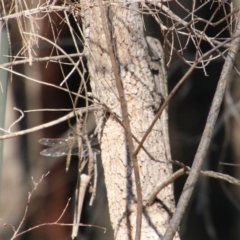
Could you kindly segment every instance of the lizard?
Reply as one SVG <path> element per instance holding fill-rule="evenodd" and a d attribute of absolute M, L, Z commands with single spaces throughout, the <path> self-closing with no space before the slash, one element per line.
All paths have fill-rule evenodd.
<path fill-rule="evenodd" d="M 155 102 L 156 102 L 154 106 L 157 110 L 161 107 L 160 106 L 168 94 L 167 79 L 167 74 L 165 62 L 165 57 L 163 48 L 159 40 L 155 38 L 146 35 L 146 39 L 149 50 L 149 52 L 151 60 L 149 65 L 153 74 L 156 95 Z M 165 149 L 166 153 L 166 157 L 168 161 L 171 161 L 171 156 L 169 140 L 168 120 L 168 116 L 167 109 L 165 109 L 162 114 L 160 120 L 162 124 L 164 144 Z"/>

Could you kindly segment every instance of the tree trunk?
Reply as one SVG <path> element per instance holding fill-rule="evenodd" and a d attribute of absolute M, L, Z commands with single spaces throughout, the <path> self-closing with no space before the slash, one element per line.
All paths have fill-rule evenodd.
<path fill-rule="evenodd" d="M 140 140 L 154 119 L 154 114 L 152 106 L 154 102 L 152 94 L 154 90 L 154 85 L 153 76 L 149 66 L 149 56 L 146 42 L 143 30 L 143 19 L 140 13 L 141 9 L 138 4 L 124 4 L 120 3 L 110 6 L 103 5 L 106 12 L 107 19 L 120 77 L 124 88 L 128 109 L 132 133 L 139 140 Z M 136 214 L 137 198 L 134 174 L 132 164 L 129 160 L 128 149 L 126 142 L 125 131 L 111 114 L 103 128 L 101 143 L 101 154 L 105 177 L 111 222 L 114 230 L 114 239 L 133 239 L 136 231 Z M 88 64 L 90 73 L 92 92 L 94 96 L 107 106 L 122 119 L 121 111 L 118 93 L 106 42 L 106 37 L 103 30 L 100 10 L 98 4 L 89 8 L 83 9 L 85 20 L 83 26 L 85 38 L 90 37 L 89 47 Z M 172 166 L 167 161 L 163 138 L 163 128 L 159 119 L 144 143 L 144 147 L 160 162 L 152 161 L 142 149 L 137 156 L 141 181 L 143 200 L 143 205 L 145 204 L 154 187 L 172 174 Z M 164 233 L 170 219 L 171 214 L 174 210 L 174 203 L 173 190 L 172 186 L 166 186 L 158 195 L 158 199 L 151 207 L 147 207 L 143 209 L 141 239 L 159 239 Z M 139 145 L 134 141 L 135 148 Z M 90 25 L 87 23 L 90 17 Z M 179 239 L 177 235 L 174 239 Z M 88 36 L 88 30 L 91 34 Z"/>

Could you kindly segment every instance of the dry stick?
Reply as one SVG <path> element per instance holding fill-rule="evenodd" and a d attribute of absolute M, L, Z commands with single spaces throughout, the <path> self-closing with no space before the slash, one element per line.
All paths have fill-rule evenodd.
<path fill-rule="evenodd" d="M 28 193 L 28 197 L 27 204 L 25 208 L 25 210 L 23 216 L 17 229 L 15 230 L 14 228 L 14 233 L 10 240 L 12 240 L 16 238 L 23 224 L 26 219 L 26 216 L 28 212 L 31 199 L 31 198 L 33 194 L 37 189 L 40 184 L 41 184 L 44 179 L 49 173 L 45 173 L 47 174 L 43 174 L 40 179 L 37 183 L 34 183 L 35 186 L 34 187 L 31 192 Z"/>
<path fill-rule="evenodd" d="M 68 199 L 67 203 L 61 214 L 58 219 L 54 222 L 44 223 L 28 228 L 28 229 L 18 233 L 16 235 L 15 234 L 13 239 L 13 236 L 10 240 L 16 239 L 18 237 L 26 233 L 34 230 L 41 227 L 48 226 L 73 226 L 73 224 L 65 223 L 58 222 L 60 221 L 62 217 L 65 213 L 69 205 L 69 203 L 71 199 Z M 107 229 L 103 227 L 95 225 L 89 224 L 82 224 L 80 223 L 77 225 L 87 227 L 93 227 L 98 228 L 104 230 L 104 234 L 107 230 Z M 10 224 L 5 224 L 3 225 L 7 226 Z M 12 228 L 14 227 L 10 225 L 12 227 Z"/>
<path fill-rule="evenodd" d="M 190 168 L 186 166 L 185 168 L 182 168 L 177 171 L 170 176 L 165 180 L 157 185 L 153 190 L 153 191 L 147 201 L 147 206 L 151 206 L 154 202 L 158 195 L 160 191 L 168 185 L 172 183 L 179 177 L 185 174 L 190 174 L 191 170 Z M 223 180 L 228 182 L 237 186 L 240 186 L 240 180 L 237 179 L 227 174 L 223 174 L 218 172 L 210 171 L 200 171 L 199 175 L 201 176 L 210 177 L 217 179 Z"/>
<path fill-rule="evenodd" d="M 71 238 L 74 239 L 76 238 L 78 234 L 79 224 L 80 219 L 82 211 L 83 202 L 85 195 L 86 190 L 89 183 L 91 177 L 85 174 L 80 174 L 79 179 L 80 177 L 79 184 L 79 188 L 76 192 L 78 193 L 78 196 L 76 196 L 77 202 L 77 211 L 74 212 L 74 220 L 72 232 Z"/>
<path fill-rule="evenodd" d="M 216 8 L 214 12 L 210 18 L 206 23 L 206 24 L 203 30 L 202 29 L 202 33 L 205 33 L 212 20 L 215 16 L 221 7 L 224 3 L 223 2 L 219 4 L 217 8 Z M 203 34 L 200 38 L 199 43 L 198 41 L 197 49 L 201 50 L 200 45 L 203 39 Z M 199 55 L 200 51 L 198 51 L 197 50 L 195 59 L 197 59 Z"/>
<path fill-rule="evenodd" d="M 220 108 L 224 95 L 227 84 L 230 78 L 230 74 L 233 67 L 234 61 L 239 48 L 240 41 L 240 37 L 236 37 L 238 38 L 233 39 L 232 43 L 227 55 L 221 74 L 216 91 L 208 117 L 206 125 L 192 166 L 192 169 L 186 182 L 183 189 L 182 193 L 178 202 L 176 210 L 165 233 L 162 240 L 169 240 L 173 238 L 178 228 L 186 208 L 195 186 L 197 179 L 208 149 L 213 132 L 214 127 Z M 238 15 L 236 30 L 235 34 L 232 36 L 238 36 L 240 33 L 240 15 Z"/>
<path fill-rule="evenodd" d="M 0 21 L 7 21 L 7 20 L 19 18 L 24 17 L 31 17 L 31 15 L 33 15 L 41 13 L 57 12 L 60 11 L 67 11 L 71 12 L 72 8 L 71 6 L 62 6 L 50 5 L 48 6 L 38 7 L 21 11 L 11 14 L 4 16 L 0 18 Z"/>
<path fill-rule="evenodd" d="M 94 185 L 95 187 L 97 186 L 95 181 L 97 180 L 95 173 L 96 174 L 97 174 L 95 170 L 96 170 L 96 154 L 93 153 L 88 136 L 86 136 L 86 139 L 85 139 L 87 147 L 88 155 L 88 176 L 90 176 L 90 179 L 93 174 L 94 174 Z M 93 202 L 94 198 L 96 194 L 96 189 L 97 188 L 93 188 L 92 194 L 89 205 L 91 206 Z"/>
<path fill-rule="evenodd" d="M 1 69 L 8 71 L 12 74 L 14 74 L 18 76 L 23 77 L 23 78 L 37 83 L 51 87 L 55 87 L 54 88 L 70 93 L 69 92 L 69 90 L 62 87 L 60 87 L 54 84 L 52 84 L 38 80 L 35 79 L 20 73 L 11 69 L 6 68 L 1 65 L 0 68 Z M 70 92 L 73 95 L 78 96 L 78 94 L 74 92 Z M 87 98 L 85 97 L 80 95 L 82 99 L 83 98 Z"/>
<path fill-rule="evenodd" d="M 157 196 L 161 190 L 167 186 L 168 185 L 172 183 L 179 177 L 185 174 L 186 173 L 186 169 L 182 168 L 181 168 L 166 179 L 154 188 L 153 191 L 147 201 L 147 206 L 151 206 L 154 202 L 157 197 Z"/>
<path fill-rule="evenodd" d="M 190 16 L 189 15 L 187 16 L 183 19 L 178 16 L 172 12 L 169 8 L 161 3 L 154 1 L 156 2 L 149 0 L 145 0 L 145 3 L 148 3 L 160 9 L 166 13 L 171 19 L 176 21 L 176 24 L 174 24 L 175 27 L 180 24 L 184 27 L 188 28 L 192 23 L 193 22 L 184 21 L 184 19 L 188 19 L 186 18 Z M 229 44 L 225 43 L 226 44 L 222 45 L 221 42 L 216 40 L 212 38 L 207 37 L 204 32 L 200 31 L 195 29 L 195 31 L 196 37 L 201 38 L 202 38 L 207 41 L 212 43 L 213 44 L 217 45 L 221 44 L 222 47 L 229 47 Z M 233 14 L 239 11 L 240 10 L 236 10 L 231 14 Z M 219 21 L 215 23 L 214 26 L 220 23 Z M 176 53 L 178 54 L 177 50 Z M 205 4 L 204 2 L 203 6 Z M 225 19 L 227 17 L 226 15 Z M 204 20 L 202 19 L 201 19 L 202 21 Z M 195 9 L 198 10 L 200 9 Z M 172 26 L 171 29 L 173 28 Z"/>
<path fill-rule="evenodd" d="M 66 58 L 71 62 L 69 63 L 73 63 L 71 64 L 76 67 L 76 69 L 80 76 L 81 76 L 81 72 L 79 68 L 78 67 L 77 63 L 73 61 L 73 59 L 69 57 L 69 55 L 59 46 L 54 42 L 48 39 L 41 35 L 33 33 L 25 32 L 23 32 L 23 34 L 28 35 L 35 37 L 37 37 L 47 42 L 48 43 L 52 44 L 53 47 L 54 45 L 54 47 L 65 55 L 66 55 Z"/>
<path fill-rule="evenodd" d="M 73 112 L 70 113 L 56 120 L 34 127 L 24 130 L 13 133 L 8 134 L 0 136 L 0 140 L 11 138 L 23 135 L 36 131 L 40 130 L 53 126 L 69 119 L 75 116 L 75 113 Z M 82 114 L 88 111 L 96 111 L 101 109 L 101 107 L 97 106 L 89 106 L 91 107 L 80 108 L 82 109 L 76 111 L 78 112 L 78 111 L 82 113 Z"/>
<path fill-rule="evenodd" d="M 112 67 L 119 96 L 123 119 L 124 124 L 126 129 L 126 134 L 127 140 L 129 147 L 129 153 L 131 160 L 133 164 L 133 168 L 135 177 L 136 190 L 137 194 L 137 210 L 136 225 L 135 240 L 140 240 L 141 236 L 142 214 L 142 195 L 140 177 L 138 164 L 137 160 L 136 155 L 133 155 L 134 149 L 132 134 L 130 123 L 128 116 L 128 112 L 127 103 L 125 97 L 123 85 L 120 78 L 118 71 L 117 63 L 113 52 L 113 47 L 111 43 L 110 35 L 109 30 L 107 26 L 107 22 L 106 17 L 103 6 L 103 0 L 99 0 L 99 4 L 101 15 L 102 20 L 102 24 L 105 35 L 110 58 L 111 59 Z"/>
<path fill-rule="evenodd" d="M 79 158 L 78 171 L 78 179 L 76 188 L 75 193 L 74 215 L 73 220 L 73 225 L 71 237 L 74 239 L 78 236 L 79 223 L 81 215 L 83 202 L 85 195 L 86 189 L 90 180 L 90 178 L 88 175 L 84 174 L 81 173 L 82 166 L 83 152 L 83 147 L 82 140 L 83 142 L 82 135 L 82 113 L 77 113 L 74 108 L 74 112 L 76 117 L 76 129 L 77 140 L 79 152 L 80 153 L 78 157 Z"/>
<path fill-rule="evenodd" d="M 69 57 L 74 58 L 72 57 L 77 57 L 79 58 L 84 56 L 84 54 L 82 53 L 71 53 L 73 54 L 68 54 L 68 56 L 64 55 L 58 55 L 42 57 L 33 57 L 32 60 L 33 63 L 38 62 L 44 61 L 53 62 L 55 63 L 56 62 L 58 63 L 60 59 L 65 59 Z M 5 68 L 14 66 L 27 63 L 29 62 L 29 59 L 24 57 L 15 57 L 18 59 L 23 58 L 20 60 L 13 60 L 13 61 L 0 64 L 0 67 L 4 67 Z M 67 64 L 67 61 L 66 63 L 62 62 L 60 63 L 65 64 Z M 8 57 L 8 55 L 5 56 Z M 41 48 L 41 45 L 40 46 Z"/>
<path fill-rule="evenodd" d="M 94 178 L 93 182 L 94 180 L 92 191 L 91 198 L 89 202 L 89 205 L 92 206 L 94 200 L 95 200 L 97 188 L 97 179 L 98 175 L 97 168 L 97 161 L 96 163 L 97 157 L 97 155 L 94 151 L 93 155 L 94 153 L 94 164 L 93 162 L 94 166 Z"/>
<path fill-rule="evenodd" d="M 16 238 L 26 233 L 34 230 L 41 227 L 48 226 L 62 226 L 60 227 L 64 226 L 71 227 L 74 225 L 70 223 L 64 223 L 52 222 L 48 222 L 50 223 L 45 223 L 37 225 L 26 230 L 16 235 Z M 79 223 L 79 226 L 86 227 L 94 227 L 100 229 L 104 231 L 105 234 L 107 230 L 107 229 L 103 227 L 96 225 L 89 224 L 85 224 Z M 14 239 L 9 239 L 12 240 Z"/>

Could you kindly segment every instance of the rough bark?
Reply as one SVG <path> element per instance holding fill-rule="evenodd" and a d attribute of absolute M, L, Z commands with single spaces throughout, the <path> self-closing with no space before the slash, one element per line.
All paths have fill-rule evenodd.
<path fill-rule="evenodd" d="M 116 5 L 105 8 L 108 20 L 108 26 L 110 30 L 116 58 L 119 68 L 119 72 L 125 91 L 125 96 L 128 106 L 128 113 L 130 118 L 132 133 L 140 140 L 153 120 L 154 114 L 152 107 L 154 101 L 152 94 L 154 87 L 153 77 L 149 65 L 149 56 L 143 30 L 143 21 L 138 4 L 125 4 L 124 6 Z M 101 141 L 101 154 L 105 177 L 111 220 L 114 231 L 115 239 L 133 239 L 136 228 L 136 210 L 137 198 L 132 165 L 128 157 L 128 148 L 122 126 L 111 116 L 107 120 L 104 126 Z M 88 65 L 90 72 L 92 92 L 94 96 L 107 106 L 115 113 L 121 116 L 120 104 L 112 69 L 112 65 L 109 56 L 104 32 L 102 28 L 102 22 L 99 7 L 95 5 L 84 12 L 90 17 L 90 35 Z M 171 175 L 172 171 L 171 165 L 166 163 L 166 152 L 164 148 L 163 137 L 163 131 L 160 120 L 158 121 L 144 143 L 145 148 L 158 160 L 163 162 L 152 161 L 142 149 L 137 157 L 139 165 L 143 197 L 143 204 L 145 204 L 147 199 L 156 185 Z M 164 234 L 165 230 L 168 225 L 171 213 L 174 209 L 173 189 L 170 185 L 162 190 L 158 196 L 158 199 L 153 206 L 145 208 L 142 218 L 142 224 L 141 239 L 159 239 Z M 84 29 L 86 35 L 89 29 Z M 138 143 L 134 142 L 136 148 Z"/>

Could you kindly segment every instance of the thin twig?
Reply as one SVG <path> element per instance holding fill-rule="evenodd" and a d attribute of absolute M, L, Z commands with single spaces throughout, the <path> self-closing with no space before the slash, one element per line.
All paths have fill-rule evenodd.
<path fill-rule="evenodd" d="M 0 69 L 2 69 L 10 72 L 11 73 L 24 78 L 25 79 L 38 83 L 44 85 L 58 89 L 72 94 L 72 95 L 79 96 L 79 94 L 78 94 L 62 87 L 56 86 L 58 85 L 53 84 L 38 80 L 35 79 L 18 72 L 11 69 L 6 68 L 2 66 L 0 66 Z M 86 99 L 86 97 L 81 95 L 80 96 L 81 98 Z"/>
<path fill-rule="evenodd" d="M 40 130 L 53 126 L 69 119 L 75 116 L 74 112 L 72 112 L 56 120 L 52 121 L 49 122 L 41 125 L 39 125 L 35 127 L 20 131 L 13 133 L 8 134 L 0 136 L 0 140 L 11 138 L 23 135 Z M 95 111 L 101 109 L 101 107 L 97 106 L 91 106 L 87 108 L 82 108 L 79 110 L 78 111 L 82 112 L 80 113 L 84 113 L 87 111 Z"/>
<path fill-rule="evenodd" d="M 69 57 L 71 58 L 76 57 L 80 58 L 85 55 L 82 53 L 71 53 L 73 54 L 62 55 L 51 56 L 41 57 L 33 57 L 32 60 L 33 63 L 38 62 L 46 61 L 47 62 L 55 62 L 59 63 L 60 58 L 61 59 L 65 59 Z M 29 62 L 28 58 L 24 57 L 16 57 L 19 58 L 24 58 L 20 60 L 15 60 L 13 61 L 0 64 L 0 68 L 2 67 L 7 68 L 9 67 L 18 65 L 27 63 Z M 6 57 L 12 57 L 7 55 L 6 55 Z M 63 62 L 60 63 L 63 64 Z"/>
<path fill-rule="evenodd" d="M 15 110 L 19 112 L 21 114 L 18 119 L 13 122 L 10 126 L 8 130 L 9 134 L 11 132 L 11 128 L 16 124 L 21 121 L 22 118 L 24 118 L 24 112 L 21 110 L 15 107 L 12 109 Z"/>
<path fill-rule="evenodd" d="M 32 195 L 33 195 L 34 191 L 36 191 L 39 185 L 43 180 L 49 173 L 45 173 L 47 174 L 43 174 L 40 179 L 36 184 L 34 181 L 34 187 L 31 192 L 29 192 L 28 196 L 27 205 L 26 205 L 24 213 L 19 225 L 17 229 L 13 231 L 15 232 L 14 233 L 11 239 L 12 240 L 16 238 L 18 235 L 19 237 L 19 232 L 23 224 L 26 219 L 26 216 L 28 212 L 31 199 Z"/>

